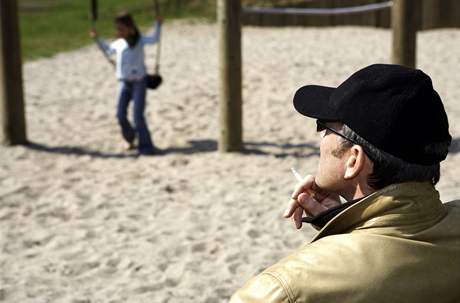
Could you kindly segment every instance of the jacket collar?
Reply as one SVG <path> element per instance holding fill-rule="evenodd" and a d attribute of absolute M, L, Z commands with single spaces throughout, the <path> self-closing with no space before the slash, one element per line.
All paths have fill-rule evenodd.
<path fill-rule="evenodd" d="M 408 182 L 388 186 L 366 197 L 342 211 L 326 224 L 313 239 L 312 242 L 329 235 L 353 232 L 358 230 L 365 229 L 372 232 L 372 229 L 380 234 L 412 234 L 427 228 L 442 219 L 445 215 L 446 211 L 442 203 L 439 199 L 439 193 L 431 184 L 418 182 Z"/>

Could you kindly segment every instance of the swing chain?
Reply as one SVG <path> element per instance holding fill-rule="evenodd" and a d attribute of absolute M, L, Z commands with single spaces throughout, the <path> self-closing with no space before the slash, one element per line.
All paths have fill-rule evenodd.
<path fill-rule="evenodd" d="M 162 37 L 161 31 L 160 33 L 157 44 L 156 59 L 155 70 L 155 74 L 157 74 L 158 75 L 160 71 L 160 67 L 161 49 L 161 35 Z M 154 2 L 154 13 L 157 20 L 157 22 L 159 22 L 160 12 L 160 8 L 158 0 L 153 0 Z"/>

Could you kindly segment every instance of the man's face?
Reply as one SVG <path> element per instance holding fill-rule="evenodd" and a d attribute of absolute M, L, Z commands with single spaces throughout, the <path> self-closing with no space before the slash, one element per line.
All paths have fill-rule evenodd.
<path fill-rule="evenodd" d="M 320 158 L 318 166 L 318 172 L 315 181 L 318 186 L 326 190 L 337 192 L 343 189 L 344 185 L 344 178 L 346 163 L 346 151 L 342 150 L 340 142 L 341 142 L 341 138 L 329 130 L 325 129 L 319 133 L 321 138 L 320 147 Z M 337 122 L 327 122 L 326 126 L 340 132 L 342 124 Z"/>

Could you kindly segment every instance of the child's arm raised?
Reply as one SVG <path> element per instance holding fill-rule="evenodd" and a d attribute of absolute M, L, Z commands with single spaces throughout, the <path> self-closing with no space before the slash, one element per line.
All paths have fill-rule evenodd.
<path fill-rule="evenodd" d="M 112 47 L 112 44 L 109 44 L 102 39 L 98 37 L 96 37 L 95 40 L 100 49 L 109 56 L 113 55 L 116 51 L 115 48 Z"/>
<path fill-rule="evenodd" d="M 161 34 L 161 25 L 162 23 L 161 18 L 158 18 L 155 23 L 154 25 L 154 29 L 153 33 L 142 35 L 142 42 L 145 44 L 153 44 L 157 42 L 158 42 L 159 39 Z"/>
<path fill-rule="evenodd" d="M 116 51 L 112 46 L 112 44 L 109 44 L 99 37 L 97 32 L 94 28 L 90 30 L 90 35 L 95 41 L 98 46 L 105 54 L 109 56 L 114 54 Z"/>

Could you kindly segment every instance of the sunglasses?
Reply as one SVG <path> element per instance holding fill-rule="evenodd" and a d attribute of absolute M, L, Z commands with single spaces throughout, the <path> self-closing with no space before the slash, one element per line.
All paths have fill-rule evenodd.
<path fill-rule="evenodd" d="M 318 120 L 316 121 L 317 127 L 317 132 L 321 132 L 327 130 L 337 135 L 354 144 L 359 145 L 358 143 L 351 139 L 345 136 L 338 131 L 333 129 L 333 128 L 328 127 L 325 122 L 321 121 L 322 120 Z"/>

